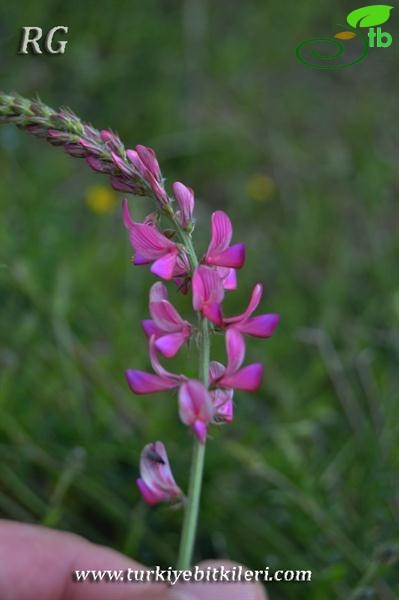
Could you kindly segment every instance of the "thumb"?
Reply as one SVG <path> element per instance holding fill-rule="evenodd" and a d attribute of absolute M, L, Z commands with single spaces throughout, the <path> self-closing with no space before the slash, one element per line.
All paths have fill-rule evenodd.
<path fill-rule="evenodd" d="M 260 583 L 252 582 L 191 582 L 187 583 L 177 583 L 166 591 L 152 592 L 138 596 L 137 600 L 267 600 L 267 596 L 263 588 Z M 206 561 L 198 564 L 204 571 L 207 567 L 231 569 L 240 565 L 227 560 L 221 560 L 219 561 Z"/>

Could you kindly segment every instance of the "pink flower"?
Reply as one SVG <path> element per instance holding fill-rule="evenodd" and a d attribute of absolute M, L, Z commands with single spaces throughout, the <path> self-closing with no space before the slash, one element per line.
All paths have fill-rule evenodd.
<path fill-rule="evenodd" d="M 177 485 L 172 474 L 166 450 L 162 442 L 159 441 L 148 444 L 143 448 L 140 459 L 140 477 L 136 482 L 140 492 L 143 498 L 147 504 L 152 505 L 162 502 L 169 502 L 181 497 L 182 493 L 180 489 Z"/>
<path fill-rule="evenodd" d="M 171 373 L 164 368 L 160 363 L 157 356 L 155 346 L 155 335 L 150 337 L 149 346 L 149 353 L 151 364 L 156 374 L 149 373 L 139 370 L 127 370 L 125 374 L 130 389 L 137 395 L 145 395 L 171 389 L 176 388 L 188 379 L 184 376 Z"/>
<path fill-rule="evenodd" d="M 193 296 L 193 308 L 203 314 L 210 321 L 217 325 L 221 325 L 223 321 L 220 305 L 224 296 L 224 290 L 222 281 L 216 270 L 201 265 L 195 269 L 192 280 Z"/>
<path fill-rule="evenodd" d="M 159 165 L 155 153 L 152 149 L 142 145 L 137 145 L 135 150 L 127 150 L 126 155 L 129 160 L 141 177 L 147 181 L 159 201 L 163 204 L 168 203 L 168 198 L 163 186 L 163 181 Z"/>
<path fill-rule="evenodd" d="M 240 243 L 230 246 L 233 232 L 231 222 L 227 214 L 222 211 L 217 211 L 212 214 L 212 228 L 211 241 L 203 261 L 207 265 L 237 269 L 243 266 L 245 259 L 245 245 Z"/>
<path fill-rule="evenodd" d="M 175 198 L 179 207 L 177 215 L 183 228 L 188 229 L 192 222 L 193 217 L 194 205 L 194 193 L 192 189 L 179 182 L 175 182 L 172 187 Z"/>
<path fill-rule="evenodd" d="M 207 389 L 200 381 L 194 380 L 189 380 L 182 384 L 179 390 L 179 411 L 180 417 L 183 423 L 191 427 L 194 434 L 202 444 L 206 441 L 207 427 L 214 415 L 214 409 L 211 397 Z"/>
<path fill-rule="evenodd" d="M 175 271 L 180 251 L 177 245 L 157 230 L 154 225 L 147 223 L 138 223 L 134 222 L 129 213 L 127 200 L 123 201 L 123 218 L 125 226 L 128 230 L 129 234 L 130 242 L 135 251 L 134 262 L 135 265 L 140 265 L 152 263 L 151 272 L 160 277 L 166 280 L 172 279 Z"/>
<path fill-rule="evenodd" d="M 278 314 L 270 313 L 252 317 L 252 313 L 256 310 L 262 297 L 263 291 L 263 286 L 258 283 L 254 288 L 247 309 L 241 314 L 237 316 L 224 319 L 223 323 L 225 327 L 256 337 L 265 338 L 272 336 L 279 322 L 280 318 Z"/>
<path fill-rule="evenodd" d="M 181 347 L 190 337 L 192 330 L 190 323 L 182 318 L 174 307 L 168 300 L 168 296 L 166 288 L 161 282 L 157 282 L 152 287 L 150 291 L 150 302 L 149 307 L 152 320 L 146 320 L 142 322 L 143 328 L 148 337 L 155 336 L 155 347 L 165 356 L 169 358 L 173 357 Z"/>
<path fill-rule="evenodd" d="M 229 329 L 226 333 L 226 337 L 227 367 L 216 361 L 210 363 L 209 375 L 210 379 L 211 395 L 216 412 L 221 420 L 231 421 L 233 417 L 233 390 L 236 389 L 250 391 L 256 391 L 261 385 L 263 373 L 263 366 L 259 363 L 254 363 L 242 368 L 241 367 L 245 357 L 245 345 L 244 340 L 241 334 L 233 329 Z"/>

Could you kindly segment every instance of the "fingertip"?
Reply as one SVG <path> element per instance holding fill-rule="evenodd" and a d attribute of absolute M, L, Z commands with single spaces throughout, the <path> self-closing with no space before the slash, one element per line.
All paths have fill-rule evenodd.
<path fill-rule="evenodd" d="M 177 583 L 173 589 L 169 590 L 167 600 L 267 600 L 268 597 L 262 585 L 258 582 L 247 582 L 243 581 L 227 582 L 199 582 L 181 583 Z M 199 567 L 205 570 L 209 567 L 216 569 L 223 567 L 228 570 L 241 565 L 228 560 L 220 560 L 218 561 L 207 561 L 199 563 Z M 247 567 L 243 567 L 244 571 Z"/>

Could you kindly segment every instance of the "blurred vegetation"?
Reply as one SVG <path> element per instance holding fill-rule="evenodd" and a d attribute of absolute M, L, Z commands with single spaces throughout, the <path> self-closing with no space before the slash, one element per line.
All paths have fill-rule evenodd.
<path fill-rule="evenodd" d="M 254 568 L 313 569 L 313 583 L 270 585 L 271 599 L 398 598 L 398 354 L 399 350 L 398 201 L 398 45 L 372 51 L 364 62 L 343 71 L 318 71 L 296 61 L 295 48 L 303 39 L 330 34 L 358 2 L 312 2 L 176 0 L 69 2 L 26 0 L 2 7 L 0 19 L 2 89 L 31 96 L 37 93 L 51 106 L 68 105 L 87 121 L 117 130 L 128 147 L 142 142 L 155 148 L 169 183 L 178 178 L 196 189 L 198 213 L 197 244 L 207 246 L 210 211 L 224 207 L 235 222 L 235 240 L 246 241 L 248 258 L 237 292 L 229 296 L 229 311 L 242 310 L 255 281 L 263 281 L 266 292 L 262 309 L 281 312 L 281 325 L 273 340 L 248 344 L 248 357 L 266 363 L 265 383 L 258 395 L 237 394 L 234 425 L 216 428 L 208 449 L 197 558 L 228 557 Z M 67 529 L 114 547 L 148 564 L 174 564 L 182 515 L 167 508 L 147 509 L 134 486 L 140 450 L 147 441 L 162 439 L 168 448 L 177 481 L 186 486 L 190 438 L 176 414 L 176 400 L 171 394 L 139 398 L 131 396 L 122 376 L 126 367 L 149 368 L 140 319 L 147 317 L 147 291 L 153 279 L 146 269 L 131 268 L 129 246 L 120 220 L 119 201 L 103 187 L 107 182 L 79 162 L 12 127 L 0 128 L 0 320 L 0 513 L 6 517 Z M 48 26 L 69 25 L 65 56 L 19 56 L 17 52 L 22 25 Z M 129 201 L 137 219 L 147 212 L 141 199 Z"/>

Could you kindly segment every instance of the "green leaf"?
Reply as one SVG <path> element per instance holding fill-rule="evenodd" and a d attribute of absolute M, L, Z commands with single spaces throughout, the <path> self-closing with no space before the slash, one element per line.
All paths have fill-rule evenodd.
<path fill-rule="evenodd" d="M 373 27 L 385 23 L 389 18 L 391 9 L 395 7 L 385 5 L 373 5 L 360 8 L 355 10 L 350 13 L 347 18 L 347 22 L 354 28 L 358 26 L 363 27 Z"/>

